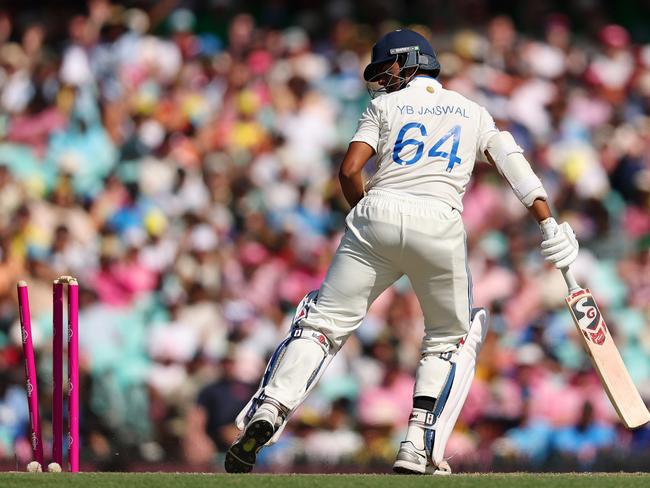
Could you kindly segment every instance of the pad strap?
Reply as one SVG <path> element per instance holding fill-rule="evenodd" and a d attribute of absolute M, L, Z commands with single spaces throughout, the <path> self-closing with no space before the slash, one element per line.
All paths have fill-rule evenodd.
<path fill-rule="evenodd" d="M 414 408 L 411 413 L 409 420 L 409 426 L 413 425 L 427 429 L 432 428 L 435 424 L 436 418 L 433 411 L 429 411 L 422 409 Z"/>

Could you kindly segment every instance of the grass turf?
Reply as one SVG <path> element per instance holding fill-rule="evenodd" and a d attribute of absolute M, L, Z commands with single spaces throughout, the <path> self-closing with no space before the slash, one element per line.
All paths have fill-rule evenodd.
<path fill-rule="evenodd" d="M 228 487 L 243 488 L 309 488 L 313 487 L 326 488 L 413 488 L 439 486 L 454 488 L 506 488 L 547 487 L 557 488 L 642 487 L 650 487 L 650 474 L 532 474 L 528 473 L 498 474 L 460 474 L 447 477 L 418 476 L 370 475 L 256 475 L 193 474 L 157 473 L 98 473 L 62 474 L 41 473 L 37 474 L 25 473 L 0 473 L 0 487 L 6 488 L 35 487 L 58 487 L 125 488 L 129 487 L 174 488 L 196 488 L 203 487 L 224 488 Z"/>

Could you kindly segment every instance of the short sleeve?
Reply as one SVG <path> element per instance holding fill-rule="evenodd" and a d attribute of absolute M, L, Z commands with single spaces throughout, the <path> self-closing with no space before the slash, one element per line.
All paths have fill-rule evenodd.
<path fill-rule="evenodd" d="M 376 102 L 372 101 L 368 106 L 362 115 L 359 121 L 356 133 L 351 140 L 351 142 L 365 142 L 377 152 L 378 144 L 380 136 L 380 110 Z"/>
<path fill-rule="evenodd" d="M 498 132 L 498 130 L 492 117 L 483 106 L 479 108 L 479 122 L 477 148 L 477 160 L 487 162 L 487 159 L 485 155 L 485 151 L 487 148 L 488 141 Z"/>

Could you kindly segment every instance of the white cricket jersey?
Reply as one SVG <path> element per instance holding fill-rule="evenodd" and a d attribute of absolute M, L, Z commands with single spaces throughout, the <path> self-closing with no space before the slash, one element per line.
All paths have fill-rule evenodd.
<path fill-rule="evenodd" d="M 488 140 L 498 132 L 492 118 L 485 109 L 456 92 L 444 89 L 438 81 L 428 76 L 417 76 L 403 89 L 383 95 L 371 101 L 360 119 L 358 129 L 352 140 L 365 142 L 375 150 L 377 157 L 377 171 L 366 186 L 366 190 L 375 188 L 413 196 L 440 199 L 462 212 L 462 198 L 471 175 L 476 158 L 485 162 L 484 153 Z"/>

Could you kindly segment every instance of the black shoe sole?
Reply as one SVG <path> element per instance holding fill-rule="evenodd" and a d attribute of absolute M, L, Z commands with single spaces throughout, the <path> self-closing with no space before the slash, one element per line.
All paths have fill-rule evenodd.
<path fill-rule="evenodd" d="M 227 473 L 249 473 L 253 468 L 256 460 L 256 456 L 259 451 L 274 434 L 274 429 L 273 425 L 265 420 L 258 420 L 248 425 L 242 437 L 235 442 L 230 448 L 226 454 L 224 466 Z"/>
<path fill-rule="evenodd" d="M 393 467 L 393 472 L 400 475 L 416 475 L 420 476 L 426 473 L 422 473 L 418 472 L 402 467 Z"/>

